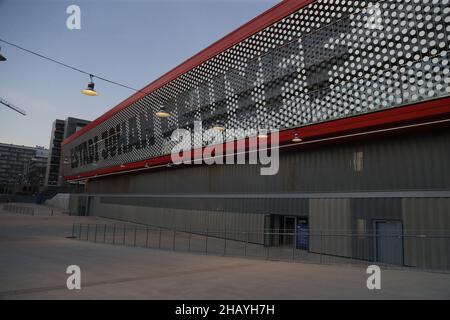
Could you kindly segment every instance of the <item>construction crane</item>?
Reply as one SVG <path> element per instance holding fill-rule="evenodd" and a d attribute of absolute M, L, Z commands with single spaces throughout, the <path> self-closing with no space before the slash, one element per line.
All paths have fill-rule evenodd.
<path fill-rule="evenodd" d="M 16 106 L 2 98 L 0 98 L 0 104 L 1 104 L 21 114 L 25 116 L 26 114 L 26 112 L 22 109 Z"/>

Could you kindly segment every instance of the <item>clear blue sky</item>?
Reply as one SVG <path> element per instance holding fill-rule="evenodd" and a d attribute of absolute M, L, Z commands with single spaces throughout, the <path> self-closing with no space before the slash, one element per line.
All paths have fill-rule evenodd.
<path fill-rule="evenodd" d="M 48 1 L 0 0 L 0 38 L 76 66 L 89 72 L 100 75 L 136 88 L 141 88 L 215 41 L 279 2 L 274 0 L 205 0 L 201 1 L 181 0 L 132 0 Z M 0 64 L 0 96 L 27 111 L 27 116 L 23 116 L 5 107 L 0 107 L 0 142 L 33 146 L 40 145 L 48 147 L 52 122 L 57 118 L 64 119 L 69 116 L 93 120 L 131 95 L 132 91 L 97 80 L 96 87 L 100 95 L 96 97 L 83 96 L 80 92 L 89 81 L 88 76 L 64 68 L 1 43 L 1 53 L 9 60 Z M 66 25 L 66 7 L 75 3 L 81 7 L 81 30 L 67 30 Z"/>

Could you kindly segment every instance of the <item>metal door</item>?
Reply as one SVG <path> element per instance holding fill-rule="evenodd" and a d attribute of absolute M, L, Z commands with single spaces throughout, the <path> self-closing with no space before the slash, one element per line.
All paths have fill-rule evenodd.
<path fill-rule="evenodd" d="M 403 265 L 403 248 L 402 229 L 402 225 L 401 221 L 389 220 L 385 220 L 383 221 L 375 221 L 376 237 L 376 255 L 377 261 L 389 264 L 398 265 Z"/>

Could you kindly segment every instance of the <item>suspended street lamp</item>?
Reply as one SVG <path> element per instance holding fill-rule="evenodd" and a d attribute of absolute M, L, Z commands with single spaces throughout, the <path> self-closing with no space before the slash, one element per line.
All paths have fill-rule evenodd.
<path fill-rule="evenodd" d="M 95 85 L 93 81 L 93 75 L 90 75 L 90 82 L 88 84 L 86 89 L 81 90 L 82 93 L 89 96 L 97 96 L 98 94 L 94 89 Z"/>
<path fill-rule="evenodd" d="M 170 113 L 166 110 L 165 106 L 162 105 L 159 110 L 155 113 L 156 116 L 160 118 L 166 118 L 170 116 Z"/>
<path fill-rule="evenodd" d="M 7 60 L 5 56 L 3 56 L 0 52 L 0 61 L 6 61 Z M 0 46 L 0 50 L 1 52 L 1 48 Z"/>
<path fill-rule="evenodd" d="M 218 120 L 220 121 L 215 122 L 215 123 L 212 127 L 212 129 L 216 131 L 221 132 L 225 131 L 225 127 L 222 121 Z"/>

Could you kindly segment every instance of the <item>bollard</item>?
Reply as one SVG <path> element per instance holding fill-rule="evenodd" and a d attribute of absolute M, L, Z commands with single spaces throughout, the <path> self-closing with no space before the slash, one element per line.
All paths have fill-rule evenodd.
<path fill-rule="evenodd" d="M 89 234 L 90 224 L 87 224 L 87 231 L 86 240 L 89 240 Z"/>
<path fill-rule="evenodd" d="M 106 243 L 106 230 L 107 226 L 105 223 L 104 228 L 103 243 Z"/>
<path fill-rule="evenodd" d="M 79 227 L 79 234 L 78 239 L 81 240 L 82 229 L 82 225 L 80 222 Z"/>
<path fill-rule="evenodd" d="M 136 245 L 136 239 L 137 227 L 135 227 L 134 234 L 134 248 Z"/>
<path fill-rule="evenodd" d="M 115 238 L 116 228 L 116 224 L 114 224 L 113 231 L 113 242 L 111 243 L 115 244 Z"/>
<path fill-rule="evenodd" d="M 146 248 L 148 248 L 148 244 L 149 230 L 147 225 L 146 232 Z"/>
<path fill-rule="evenodd" d="M 75 223 L 73 223 L 72 230 L 72 238 L 74 238 L 75 227 Z"/>
<path fill-rule="evenodd" d="M 126 239 L 125 241 L 126 235 L 126 226 L 124 223 L 123 228 L 123 245 L 125 245 L 125 243 Z"/>
<path fill-rule="evenodd" d="M 97 224 L 95 224 L 94 238 L 94 242 L 97 242 Z"/>
<path fill-rule="evenodd" d="M 51 216 L 53 216 L 53 209 L 51 209 Z"/>
<path fill-rule="evenodd" d="M 161 246 L 161 242 L 162 230 L 160 226 L 159 233 L 159 243 L 158 247 L 160 250 Z"/>

